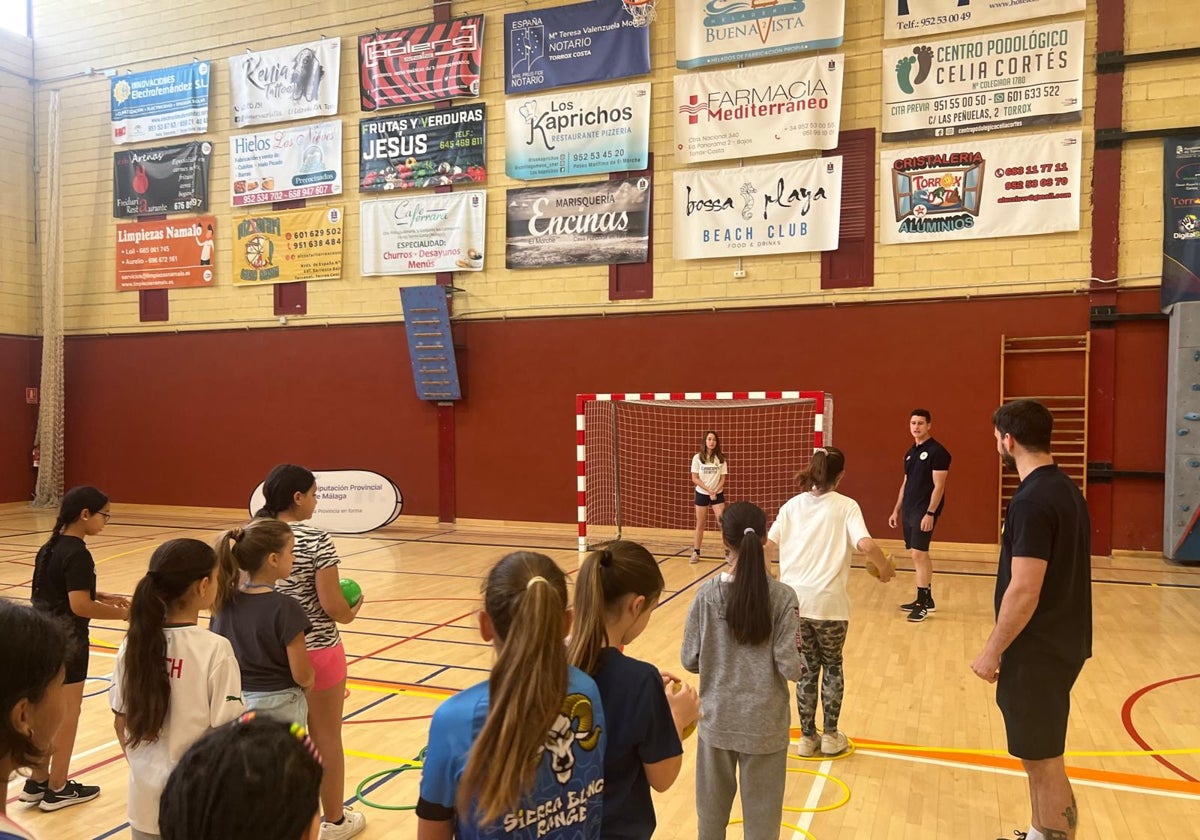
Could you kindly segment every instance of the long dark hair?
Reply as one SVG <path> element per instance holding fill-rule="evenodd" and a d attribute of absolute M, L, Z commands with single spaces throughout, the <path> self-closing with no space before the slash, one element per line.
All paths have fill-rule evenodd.
<path fill-rule="evenodd" d="M 109 503 L 109 498 L 97 488 L 90 486 L 78 486 L 69 490 L 64 494 L 52 534 L 45 544 L 40 548 L 36 556 L 31 588 L 34 600 L 38 598 L 45 569 L 45 563 L 62 534 L 63 529 L 78 520 L 84 511 L 95 514 Z"/>
<path fill-rule="evenodd" d="M 824 492 L 833 488 L 836 484 L 839 477 L 845 470 L 845 454 L 835 446 L 827 446 L 814 451 L 808 466 L 797 473 L 796 480 L 803 491 L 814 491 Z"/>
<path fill-rule="evenodd" d="M 0 759 L 7 759 L 12 768 L 32 766 L 45 757 L 32 738 L 16 730 L 12 722 L 12 710 L 23 699 L 36 704 L 42 700 L 47 689 L 61 671 L 73 645 L 65 619 L 4 599 L 0 599 L 0 674 L 4 675 L 0 683 Z M 49 745 L 51 733 L 42 733 L 43 738 Z"/>
<path fill-rule="evenodd" d="M 319 791 L 323 769 L 303 728 L 258 716 L 213 730 L 191 746 L 173 769 L 160 798 L 159 831 L 163 840 L 262 840 L 267 837 L 297 840 L 305 835 L 319 809 Z"/>
<path fill-rule="evenodd" d="M 490 676 L 490 699 L 486 720 L 473 745 L 461 777 L 456 806 L 461 818 L 477 820 L 480 825 L 488 825 L 505 813 L 518 807 L 522 796 L 532 789 L 547 735 L 565 700 L 568 682 L 568 664 L 564 633 L 564 617 L 568 602 L 565 574 L 547 555 L 520 550 L 505 556 L 489 573 L 483 587 L 485 609 L 502 644 Z"/>
<path fill-rule="evenodd" d="M 166 665 L 167 647 L 163 631 L 169 607 L 179 601 L 197 581 L 211 576 L 216 563 L 216 555 L 209 545 L 197 539 L 181 538 L 167 541 L 158 547 L 151 556 L 148 572 L 138 583 L 131 601 L 128 632 L 125 643 L 124 664 L 121 693 L 125 705 L 126 727 L 130 746 L 156 740 L 162 728 L 170 702 L 170 682 Z"/>
<path fill-rule="evenodd" d="M 723 452 L 719 434 L 714 430 L 707 430 L 702 437 L 699 452 L 700 460 L 705 463 L 726 463 L 726 457 Z M 707 446 L 707 438 L 711 433 L 716 439 L 716 446 L 710 455 Z"/>
<path fill-rule="evenodd" d="M 627 595 L 642 595 L 646 600 L 643 610 L 652 608 L 664 589 L 664 579 L 653 554 L 637 542 L 618 540 L 600 546 L 586 557 L 581 566 L 575 588 L 575 617 L 568 653 L 571 664 L 590 674 L 595 673 L 599 656 L 605 646 L 616 641 L 607 638 L 606 616 Z"/>
<path fill-rule="evenodd" d="M 215 543 L 218 568 L 217 588 L 211 612 L 216 615 L 231 598 L 238 586 L 240 570 L 252 575 L 258 572 L 270 554 L 282 552 L 294 537 L 290 525 L 270 518 L 254 519 L 244 527 L 234 528 L 223 533 Z"/>
<path fill-rule="evenodd" d="M 758 645 L 768 640 L 771 634 L 772 624 L 769 606 L 769 587 L 761 539 L 766 535 L 766 516 L 763 510 L 750 502 L 740 501 L 727 506 L 721 521 L 724 543 L 738 556 L 733 582 L 728 587 L 725 609 L 725 619 L 736 641 L 741 644 Z"/>
<path fill-rule="evenodd" d="M 304 467 L 291 464 L 280 464 L 271 469 L 263 484 L 264 504 L 255 514 L 255 518 L 277 518 L 279 514 L 290 509 L 294 505 L 296 493 L 305 494 L 315 485 L 315 475 Z"/>

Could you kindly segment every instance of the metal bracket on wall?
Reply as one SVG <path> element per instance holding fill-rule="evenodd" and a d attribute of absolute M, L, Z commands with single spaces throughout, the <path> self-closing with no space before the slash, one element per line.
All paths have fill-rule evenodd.
<path fill-rule="evenodd" d="M 1087 475 L 1089 483 L 1093 482 L 1108 483 L 1117 478 L 1131 478 L 1163 481 L 1166 474 L 1162 471 L 1136 470 L 1128 470 L 1114 469 L 1111 462 L 1087 462 Z"/>
<path fill-rule="evenodd" d="M 1167 127 L 1137 131 L 1126 131 L 1119 129 L 1097 129 L 1095 133 L 1095 144 L 1097 148 L 1108 148 L 1118 146 L 1127 141 L 1143 139 L 1155 139 L 1177 135 L 1194 135 L 1200 132 L 1200 126 L 1185 126 Z"/>
<path fill-rule="evenodd" d="M 1185 59 L 1192 59 L 1200 57 L 1200 47 L 1185 48 L 1139 53 L 1126 53 L 1122 51 L 1110 51 L 1098 53 L 1096 57 L 1096 67 L 1097 73 L 1104 73 L 1121 72 L 1127 65 L 1160 61 L 1167 61 Z"/>
<path fill-rule="evenodd" d="M 1110 305 L 1092 306 L 1089 313 L 1090 328 L 1094 329 L 1115 327 L 1118 322 L 1150 321 L 1169 321 L 1169 314 L 1158 312 L 1124 313 L 1118 312 L 1115 306 Z"/>

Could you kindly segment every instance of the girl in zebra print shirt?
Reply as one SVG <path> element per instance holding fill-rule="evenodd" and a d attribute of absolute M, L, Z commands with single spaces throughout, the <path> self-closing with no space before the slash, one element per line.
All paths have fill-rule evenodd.
<path fill-rule="evenodd" d="M 362 598 L 352 609 L 347 603 L 339 586 L 338 554 L 327 532 L 304 522 L 312 516 L 317 504 L 317 489 L 314 474 L 301 466 L 283 464 L 273 468 L 264 482 L 264 505 L 255 516 L 274 518 L 290 524 L 295 538 L 293 568 L 289 577 L 278 582 L 276 589 L 295 598 L 303 607 L 312 627 L 306 635 L 306 646 L 315 674 L 315 684 L 308 694 L 308 727 L 312 738 L 324 759 L 324 774 L 321 784 L 322 821 L 320 840 L 340 840 L 358 835 L 365 827 L 365 815 L 342 806 L 345 770 L 341 731 L 347 671 L 345 651 L 336 625 L 353 622 L 362 604 Z"/>

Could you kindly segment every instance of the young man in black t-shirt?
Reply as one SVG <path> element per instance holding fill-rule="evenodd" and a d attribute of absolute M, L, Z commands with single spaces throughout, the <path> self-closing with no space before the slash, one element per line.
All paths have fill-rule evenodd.
<path fill-rule="evenodd" d="M 890 527 L 895 528 L 902 524 L 905 547 L 910 550 L 915 569 L 917 592 L 914 601 L 900 605 L 901 610 L 906 611 L 910 622 L 920 622 L 936 609 L 932 594 L 932 562 L 929 551 L 933 531 L 942 512 L 947 478 L 951 460 L 950 453 L 937 441 L 931 437 L 931 414 L 927 409 L 917 408 L 910 413 L 909 427 L 914 443 L 904 457 L 905 477 L 901 485 L 895 507 L 889 519 Z"/>
<path fill-rule="evenodd" d="M 1043 405 L 1031 400 L 1019 400 L 1000 407 L 992 417 L 998 450 L 1005 464 L 1016 469 L 1022 482 L 1008 505 L 1003 533 L 995 594 L 996 624 L 982 652 L 970 666 L 976 675 L 989 682 L 997 682 L 997 702 L 1005 721 L 1009 752 L 1020 759 L 1029 778 L 1033 818 L 1028 840 L 1071 840 L 1076 837 L 1077 807 L 1063 762 L 1071 689 L 1086 659 L 1091 656 L 1092 634 L 1090 543 L 1090 520 L 1085 500 L 1075 483 L 1056 466 L 1050 453 L 1053 417 Z"/>

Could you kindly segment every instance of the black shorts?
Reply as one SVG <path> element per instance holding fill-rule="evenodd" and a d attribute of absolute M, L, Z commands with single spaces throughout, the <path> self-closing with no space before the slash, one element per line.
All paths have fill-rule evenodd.
<path fill-rule="evenodd" d="M 68 646 L 67 657 L 65 664 L 65 675 L 64 684 L 68 685 L 83 682 L 87 679 L 90 653 L 88 636 L 86 632 L 81 636 L 77 633 L 73 633 Z"/>
<path fill-rule="evenodd" d="M 695 505 L 698 507 L 707 507 L 712 505 L 725 504 L 725 494 L 722 492 L 717 494 L 717 497 L 714 501 L 709 494 L 703 493 L 697 490 L 695 493 Z"/>
<path fill-rule="evenodd" d="M 1009 753 L 1019 758 L 1032 761 L 1055 758 L 1064 755 L 1067 725 L 1070 708 L 1070 692 L 1083 666 L 1083 661 L 1075 662 L 1044 654 L 1021 651 L 1014 653 L 1010 651 L 1003 654 L 997 686 L 996 700 L 1005 722 Z"/>
<path fill-rule="evenodd" d="M 933 534 L 933 530 L 926 532 L 921 530 L 919 519 L 916 523 L 904 522 L 903 527 L 904 540 L 906 549 L 928 552 Z M 936 527 L 936 516 L 935 518 L 935 529 Z"/>

